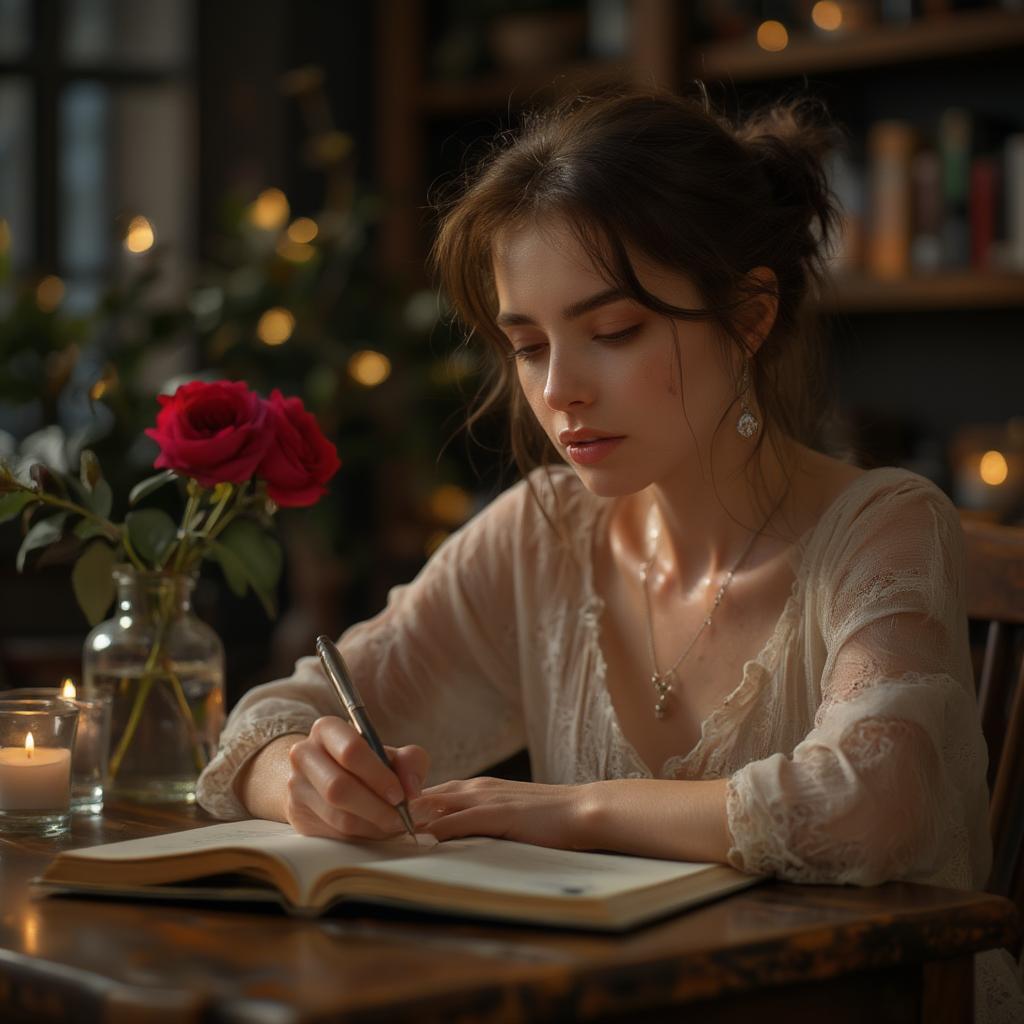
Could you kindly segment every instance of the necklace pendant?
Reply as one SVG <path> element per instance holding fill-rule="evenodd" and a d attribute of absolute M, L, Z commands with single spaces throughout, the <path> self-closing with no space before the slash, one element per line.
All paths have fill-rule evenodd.
<path fill-rule="evenodd" d="M 651 677 L 651 681 L 656 691 L 656 702 L 654 707 L 655 717 L 658 719 L 664 719 L 667 715 L 667 702 L 672 688 L 672 684 L 669 678 L 655 672 Z"/>

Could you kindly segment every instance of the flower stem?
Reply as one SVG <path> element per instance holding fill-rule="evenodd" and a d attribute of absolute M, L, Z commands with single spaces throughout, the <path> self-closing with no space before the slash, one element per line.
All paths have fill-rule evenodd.
<path fill-rule="evenodd" d="M 189 736 L 194 763 L 197 771 L 201 772 L 206 767 L 206 761 L 202 752 L 199 738 L 191 711 L 188 705 L 183 686 L 177 674 L 173 669 L 169 660 L 165 656 L 164 660 L 164 668 L 170 682 L 174 696 L 182 713 Z"/>

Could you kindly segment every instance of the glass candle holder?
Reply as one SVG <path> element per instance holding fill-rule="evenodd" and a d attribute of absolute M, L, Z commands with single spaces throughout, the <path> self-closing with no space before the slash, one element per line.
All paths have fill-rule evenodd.
<path fill-rule="evenodd" d="M 97 813 L 102 812 L 109 757 L 112 701 L 109 694 L 91 694 L 68 696 L 58 687 L 33 687 L 8 690 L 2 696 L 19 699 L 60 699 L 68 701 L 80 710 L 72 755 L 72 771 L 70 808 L 73 813 Z"/>
<path fill-rule="evenodd" d="M 66 833 L 70 822 L 71 757 L 80 710 L 69 702 L 58 699 L 0 699 L 0 833 L 51 836 Z"/>

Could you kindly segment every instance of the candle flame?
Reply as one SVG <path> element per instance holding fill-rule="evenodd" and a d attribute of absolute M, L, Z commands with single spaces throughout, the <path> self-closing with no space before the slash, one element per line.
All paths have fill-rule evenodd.
<path fill-rule="evenodd" d="M 76 688 L 72 679 L 69 677 L 64 679 L 61 691 L 61 697 L 74 699 L 76 696 Z"/>
<path fill-rule="evenodd" d="M 31 757 L 35 744 L 31 731 L 28 731 L 25 742 L 25 747 L 28 757 Z"/>

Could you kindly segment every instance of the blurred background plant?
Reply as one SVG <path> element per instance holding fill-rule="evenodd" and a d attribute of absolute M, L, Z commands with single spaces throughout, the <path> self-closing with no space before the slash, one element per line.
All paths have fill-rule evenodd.
<path fill-rule="evenodd" d="M 301 397 L 339 451 L 344 467 L 324 500 L 292 528 L 288 509 L 279 516 L 289 564 L 284 611 L 273 640 L 272 667 L 286 671 L 317 632 L 335 633 L 384 599 L 388 581 L 413 574 L 431 549 L 474 512 L 470 467 L 456 444 L 437 455 L 441 443 L 458 429 L 467 383 L 471 388 L 477 367 L 466 350 L 451 351 L 435 292 L 409 289 L 383 273 L 371 258 L 373 232 L 383 209 L 380 198 L 357 185 L 354 140 L 332 126 L 320 68 L 305 67 L 285 75 L 281 88 L 300 106 L 306 127 L 305 162 L 324 176 L 324 207 L 314 216 L 293 216 L 287 196 L 278 188 L 224 196 L 211 257 L 194 268 L 191 284 L 180 297 L 168 299 L 159 284 L 168 249 L 157 242 L 153 226 L 142 216 L 123 217 L 112 226 L 132 261 L 124 281 L 107 284 L 91 309 L 66 312 L 59 278 L 14 280 L 9 263 L 10 230 L 3 226 L 0 272 L 0 366 L 0 452 L 25 463 L 37 460 L 62 472 L 76 466 L 84 447 L 94 449 L 117 496 L 150 472 L 157 447 L 141 433 L 156 413 L 155 395 L 192 378 L 244 380 L 265 396 L 274 387 Z"/>

